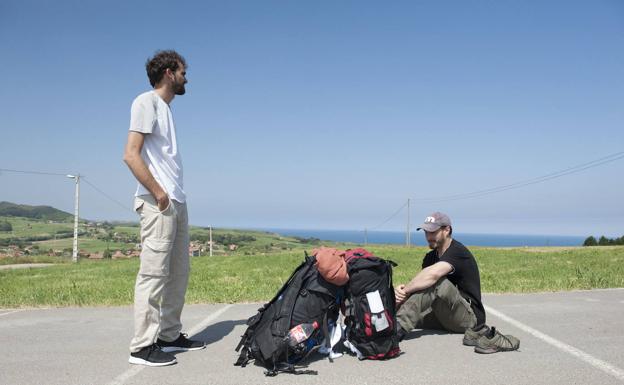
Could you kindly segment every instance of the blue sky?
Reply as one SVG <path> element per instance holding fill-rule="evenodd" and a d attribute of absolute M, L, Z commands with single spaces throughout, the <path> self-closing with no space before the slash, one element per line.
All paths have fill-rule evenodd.
<path fill-rule="evenodd" d="M 224 227 L 266 227 L 332 229 L 376 228 L 410 198 L 413 223 L 435 210 L 448 212 L 459 232 L 622 236 L 624 232 L 623 159 L 546 182 L 476 198 L 431 202 L 422 200 L 471 192 L 519 182 L 624 151 L 624 3 L 617 1 L 432 1 L 378 2 L 356 1 L 207 1 L 203 2 L 125 1 L 6 1 L 0 3 L 0 44 L 5 67 L 0 96 L 0 168 L 81 174 L 112 198 L 130 207 L 136 183 L 121 160 L 133 97 L 149 88 L 143 63 L 156 49 L 173 48 L 185 56 L 189 64 L 187 94 L 172 103 L 183 158 L 191 224 Z M 72 212 L 73 184 L 68 178 L 1 172 L 0 200 L 31 204 L 47 204 Z M 83 183 L 80 216 L 92 219 L 136 220 L 135 215 Z M 405 209 L 377 230 L 405 229 Z"/>

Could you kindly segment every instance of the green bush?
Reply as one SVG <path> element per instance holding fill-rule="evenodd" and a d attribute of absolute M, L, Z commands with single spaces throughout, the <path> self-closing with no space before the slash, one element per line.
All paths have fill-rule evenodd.
<path fill-rule="evenodd" d="M 2 220 L 4 221 L 0 221 L 0 231 L 7 232 L 12 231 L 13 229 L 11 223 L 6 220 Z"/>

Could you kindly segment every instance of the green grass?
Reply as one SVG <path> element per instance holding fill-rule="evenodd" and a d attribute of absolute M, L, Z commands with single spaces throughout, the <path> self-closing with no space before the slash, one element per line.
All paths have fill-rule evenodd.
<path fill-rule="evenodd" d="M 546 251 L 528 252 L 522 249 L 500 251 L 496 249 L 481 249 L 477 251 L 483 285 L 483 292 L 525 292 L 624 287 L 624 247 L 605 248 L 599 247 L 580 247 L 575 249 L 566 249 L 558 251 Z"/>
<path fill-rule="evenodd" d="M 470 247 L 471 251 L 478 262 L 483 293 L 517 293 L 582 289 L 624 287 L 624 247 L 532 248 L 496 248 Z M 401 265 L 395 269 L 394 279 L 395 283 L 408 281 L 420 268 L 425 249 L 421 247 L 415 254 L 395 247 L 392 251 L 388 250 L 372 248 L 381 255 L 387 255 Z"/>
<path fill-rule="evenodd" d="M 305 240 L 298 240 L 293 237 L 285 237 L 273 233 L 257 231 L 230 229 L 212 229 L 215 242 L 214 253 L 224 255 L 244 254 L 249 255 L 259 255 L 297 249 L 300 250 L 311 245 Z M 50 249 L 56 250 L 71 249 L 73 245 L 73 237 L 58 238 L 56 235 L 60 232 L 73 234 L 73 223 L 51 223 L 41 220 L 28 218 L 0 216 L 0 221 L 7 220 L 12 224 L 13 231 L 0 231 L 0 240 L 12 239 L 13 244 L 19 243 L 18 240 L 22 240 L 23 247 L 31 246 L 38 246 L 40 250 L 34 252 L 44 254 Z M 83 224 L 79 225 L 79 249 L 90 253 L 103 251 L 108 248 L 113 251 L 133 249 L 138 239 L 140 232 L 138 224 L 122 223 L 111 225 L 114 227 L 88 227 Z M 191 226 L 190 230 L 191 236 L 201 236 L 205 247 L 208 240 L 209 230 L 203 227 Z M 229 244 L 221 244 L 219 238 L 228 234 L 237 246 L 237 250 L 229 250 Z M 27 241 L 34 237 L 44 237 L 42 241 Z M 0 254 L 8 252 L 8 247 L 0 247 Z M 18 263 L 25 260 L 14 258 L 13 262 Z M 241 236 L 246 236 L 246 240 L 241 240 Z M 114 235 L 118 235 L 121 237 L 116 239 Z M 4 263 L 0 259 L 0 264 Z M 334 244 L 330 242 L 326 244 Z"/>
<path fill-rule="evenodd" d="M 620 287 L 624 287 L 624 247 L 581 247 L 570 249 L 548 248 L 524 249 L 471 248 L 480 266 L 483 292 L 513 293 Z M 0 308 L 51 306 L 90 306 L 131 304 L 134 281 L 139 265 L 138 259 L 125 260 L 82 261 L 77 264 L 66 263 L 46 268 L 18 270 L 0 270 Z M 303 259 L 303 252 L 299 250 L 263 255 L 248 255 L 197 257 L 192 259 L 192 269 L 186 303 L 211 303 L 262 302 L 271 298 L 294 269 Z M 422 248 L 407 249 L 399 246 L 375 246 L 368 248 L 378 255 L 394 261 L 400 265 L 394 269 L 394 284 L 408 281 L 420 268 L 422 258 L 426 250 Z"/>
<path fill-rule="evenodd" d="M 79 238 L 78 246 L 80 250 L 86 250 L 90 252 L 100 252 L 105 250 L 108 248 L 111 250 L 115 250 L 120 249 L 125 250 L 134 248 L 134 244 L 108 241 L 92 238 Z M 47 249 L 61 250 L 73 247 L 73 238 L 66 238 L 62 239 L 33 242 L 34 245 L 38 245 L 40 250 L 49 250 Z"/>

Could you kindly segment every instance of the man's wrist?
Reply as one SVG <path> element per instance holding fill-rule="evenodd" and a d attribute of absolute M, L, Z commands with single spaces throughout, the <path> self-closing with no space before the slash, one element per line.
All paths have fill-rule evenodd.
<path fill-rule="evenodd" d="M 155 200 L 160 201 L 164 200 L 169 197 L 168 196 L 166 192 L 159 186 L 158 185 L 159 189 L 153 192 L 152 193 L 152 194 Z"/>

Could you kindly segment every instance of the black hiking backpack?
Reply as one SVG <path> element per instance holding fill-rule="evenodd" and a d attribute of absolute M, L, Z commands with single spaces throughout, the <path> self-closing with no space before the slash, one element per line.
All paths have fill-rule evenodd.
<path fill-rule="evenodd" d="M 345 302 L 346 306 L 345 313 L 346 339 L 360 351 L 361 355 L 360 359 L 386 359 L 398 356 L 400 352 L 397 330 L 394 287 L 392 281 L 392 269 L 395 263 L 370 255 L 356 255 L 348 260 L 347 268 L 350 279 L 347 286 Z"/>
<path fill-rule="evenodd" d="M 238 360 L 234 365 L 244 367 L 252 359 L 266 367 L 265 375 L 273 376 L 281 372 L 314 374 L 314 371 L 306 371 L 296 370 L 294 365 L 320 346 L 328 332 L 328 322 L 335 323 L 338 317 L 340 303 L 342 295 L 342 288 L 329 283 L 322 278 L 315 265 L 316 259 L 306 255 L 305 261 L 297 268 L 272 300 L 259 309 L 257 314 L 247 320 L 248 327 L 235 350 L 241 351 Z M 287 340 L 288 332 L 297 325 L 316 322 L 321 326 L 315 330 L 309 338 L 293 347 L 288 344 Z"/>

